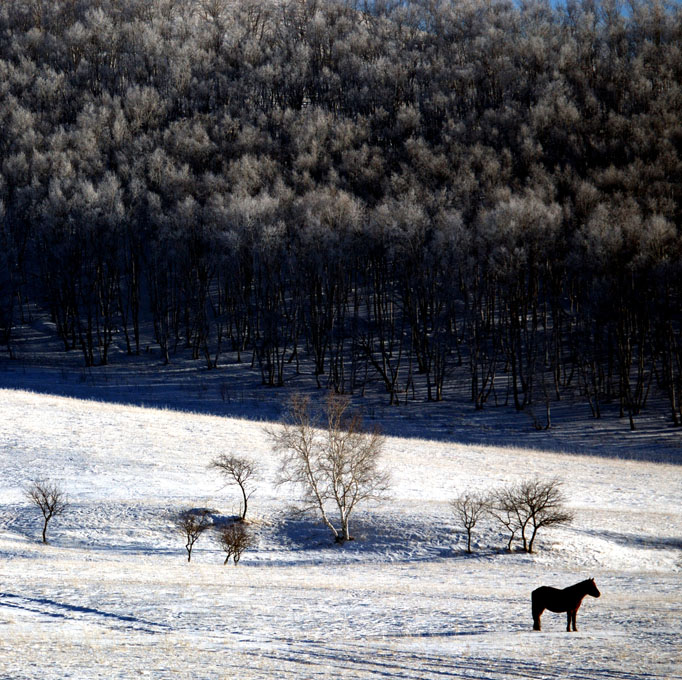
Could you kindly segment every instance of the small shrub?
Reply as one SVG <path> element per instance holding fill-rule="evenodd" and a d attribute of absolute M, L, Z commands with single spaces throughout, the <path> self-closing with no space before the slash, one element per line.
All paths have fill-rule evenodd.
<path fill-rule="evenodd" d="M 236 522 L 223 527 L 219 530 L 218 539 L 220 545 L 226 554 L 224 564 L 226 565 L 232 556 L 235 566 L 239 561 L 243 552 L 254 544 L 254 538 L 245 525 L 241 522 Z"/>
<path fill-rule="evenodd" d="M 487 497 L 477 493 L 465 492 L 451 502 L 451 506 L 454 514 L 464 528 L 467 534 L 467 553 L 471 553 L 471 539 L 473 530 L 480 519 L 488 512 L 489 506 L 489 502 Z"/>
<path fill-rule="evenodd" d="M 185 546 L 188 557 L 188 562 L 191 562 L 191 556 L 194 545 L 199 538 L 212 524 L 211 514 L 209 510 L 188 510 L 180 513 L 176 520 L 176 528 L 181 534 L 185 540 Z"/>

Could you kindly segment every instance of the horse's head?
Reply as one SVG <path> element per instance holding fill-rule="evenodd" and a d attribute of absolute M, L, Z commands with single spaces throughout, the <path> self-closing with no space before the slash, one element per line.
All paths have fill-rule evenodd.
<path fill-rule="evenodd" d="M 587 586 L 587 594 L 588 594 L 596 598 L 600 597 L 601 594 L 596 585 L 594 578 L 591 578 L 586 582 Z"/>

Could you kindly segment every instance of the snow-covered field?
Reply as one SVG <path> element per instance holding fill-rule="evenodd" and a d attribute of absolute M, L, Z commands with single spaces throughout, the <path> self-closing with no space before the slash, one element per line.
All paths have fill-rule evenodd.
<path fill-rule="evenodd" d="M 277 463 L 261 424 L 249 421 L 86 401 L 13 390 L 0 391 L 0 678 L 552 678 L 619 679 L 682 678 L 682 468 L 678 465 L 619 459 L 617 450 L 599 452 L 601 457 L 408 439 L 388 438 L 384 461 L 393 474 L 392 498 L 376 508 L 362 508 L 352 529 L 358 540 L 338 547 L 314 520 L 295 518 L 289 513 L 292 491 L 273 484 Z M 536 555 L 504 552 L 505 535 L 489 523 L 478 532 L 475 555 L 468 556 L 448 502 L 464 489 L 482 489 L 533 476 L 562 478 L 577 521 L 570 527 L 541 532 Z M 172 530 L 174 512 L 206 506 L 228 516 L 238 511 L 239 494 L 206 465 L 222 452 L 251 455 L 264 467 L 250 504 L 251 525 L 259 540 L 237 566 L 223 566 L 223 554 L 210 535 L 201 536 L 188 565 L 181 537 Z M 578 614 L 579 633 L 566 634 L 564 614 L 543 614 L 543 633 L 531 631 L 530 591 L 541 584 L 563 587 L 592 575 L 603 593 L 600 599 L 587 598 Z M 36 477 L 57 481 L 70 496 L 71 509 L 49 525 L 47 546 L 41 545 L 39 512 L 26 501 L 22 489 Z"/>

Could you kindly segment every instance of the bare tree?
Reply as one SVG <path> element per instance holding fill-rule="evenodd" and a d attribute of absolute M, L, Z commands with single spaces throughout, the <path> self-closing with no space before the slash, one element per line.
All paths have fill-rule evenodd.
<path fill-rule="evenodd" d="M 465 492 L 453 500 L 451 504 L 454 514 L 466 531 L 467 535 L 467 553 L 471 553 L 471 542 L 472 532 L 479 520 L 487 513 L 489 506 L 489 502 L 487 497 L 477 493 Z"/>
<path fill-rule="evenodd" d="M 221 547 L 226 552 L 226 557 L 224 563 L 226 565 L 232 556 L 235 565 L 238 564 L 242 554 L 245 550 L 253 545 L 255 541 L 252 535 L 243 523 L 236 522 L 223 527 L 219 530 L 218 537 L 218 541 Z"/>
<path fill-rule="evenodd" d="M 389 477 L 378 465 L 384 441 L 377 431 L 367 432 L 363 430 L 361 417 L 356 413 L 349 413 L 350 402 L 348 397 L 330 393 L 325 401 L 323 430 L 312 412 L 309 397 L 294 396 L 291 401 L 289 421 L 280 428 L 267 430 L 275 449 L 283 454 L 279 477 L 279 484 L 293 484 L 303 489 L 306 509 L 318 511 L 323 522 L 332 532 L 337 542 L 352 540 L 349 528 L 351 514 L 361 502 L 383 499 L 389 484 Z"/>
<path fill-rule="evenodd" d="M 546 480 L 534 478 L 500 489 L 493 494 L 489 512 L 510 531 L 509 550 L 516 533 L 520 531 L 524 551 L 532 553 L 536 537 L 540 528 L 572 523 L 573 513 L 565 508 L 565 498 L 561 489 L 562 483 L 557 477 Z"/>
<path fill-rule="evenodd" d="M 507 550 L 511 551 L 513 542 L 517 532 L 520 528 L 520 521 L 518 513 L 518 505 L 515 498 L 514 490 L 511 486 L 496 490 L 491 494 L 489 508 L 489 513 L 505 527 L 509 533 L 509 539 L 507 545 Z"/>
<path fill-rule="evenodd" d="M 248 501 L 253 492 L 247 493 L 246 486 L 249 481 L 257 477 L 258 473 L 258 467 L 256 463 L 248 458 L 231 455 L 222 454 L 211 462 L 210 467 L 218 470 L 226 479 L 228 484 L 237 484 L 241 491 L 243 499 L 243 504 L 241 507 L 241 519 L 244 520 L 246 516 L 248 505 Z"/>
<path fill-rule="evenodd" d="M 48 523 L 52 518 L 63 514 L 68 507 L 68 500 L 63 490 L 55 483 L 45 480 L 37 480 L 28 487 L 25 492 L 26 497 L 41 510 L 44 520 L 42 532 L 42 542 L 47 543 L 46 535 Z"/>
<path fill-rule="evenodd" d="M 210 516 L 210 511 L 206 510 L 188 510 L 180 513 L 176 521 L 176 528 L 182 535 L 187 543 L 185 545 L 188 556 L 188 562 L 191 562 L 191 556 L 194 545 L 198 539 L 212 524 L 212 520 Z"/>
<path fill-rule="evenodd" d="M 561 488 L 562 482 L 555 477 L 545 481 L 537 479 L 525 481 L 520 487 L 522 506 L 530 520 L 523 527 L 527 526 L 530 532 L 527 548 L 528 552 L 532 553 L 536 535 L 540 528 L 545 527 L 569 524 L 573 521 L 574 517 L 573 513 L 565 508 L 565 498 Z M 523 532 L 524 550 L 526 549 L 526 539 L 525 532 Z"/>

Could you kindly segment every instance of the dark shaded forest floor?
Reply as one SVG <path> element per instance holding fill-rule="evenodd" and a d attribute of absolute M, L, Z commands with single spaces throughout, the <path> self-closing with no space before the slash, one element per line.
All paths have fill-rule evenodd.
<path fill-rule="evenodd" d="M 312 374 L 295 374 L 294 366 L 289 365 L 284 388 L 263 387 L 257 367 L 252 367 L 249 353 L 240 364 L 232 353 L 224 353 L 217 369 L 207 370 L 203 362 L 191 359 L 189 350 L 178 350 L 169 365 L 163 365 L 158 348 L 146 344 L 141 356 L 128 356 L 123 347 L 113 347 L 110 365 L 85 368 L 79 351 L 64 352 L 48 323 L 39 320 L 19 328 L 11 360 L 6 350 L 0 353 L 0 386 L 113 403 L 140 405 L 256 420 L 278 420 L 285 415 L 288 399 L 293 392 L 322 394 Z M 682 429 L 672 427 L 662 402 L 636 418 L 637 431 L 630 431 L 627 418 L 619 417 L 618 403 L 602 404 L 602 418 L 594 419 L 584 398 L 551 403 L 551 427 L 546 430 L 546 409 L 543 403 L 519 412 L 505 402 L 504 389 L 498 396 L 498 405 L 491 399 L 483 410 L 476 411 L 467 397 L 467 383 L 456 384 L 456 376 L 449 381 L 446 397 L 441 403 L 429 402 L 418 390 L 398 406 L 392 406 L 379 381 L 368 381 L 363 396 L 358 389 L 353 395 L 354 405 L 362 411 L 367 425 L 378 425 L 386 435 L 462 443 L 519 447 L 630 459 L 682 464 Z"/>

